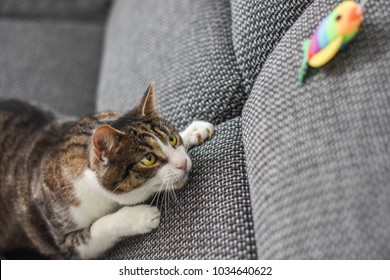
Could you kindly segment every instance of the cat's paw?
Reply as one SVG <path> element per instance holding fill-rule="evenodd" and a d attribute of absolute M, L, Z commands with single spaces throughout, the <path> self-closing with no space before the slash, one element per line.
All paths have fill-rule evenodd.
<path fill-rule="evenodd" d="M 139 206 L 128 207 L 124 207 L 117 212 L 122 216 L 122 223 L 128 223 L 128 231 L 125 235 L 142 234 L 148 233 L 157 228 L 160 223 L 160 212 L 157 207 L 152 207 L 148 205 L 137 205 Z"/>
<path fill-rule="evenodd" d="M 202 121 L 193 121 L 182 133 L 181 131 L 181 136 L 183 140 L 184 144 L 187 148 L 192 148 L 192 147 L 203 143 L 208 139 L 214 134 L 214 127 L 211 123 Z"/>
<path fill-rule="evenodd" d="M 160 222 L 160 212 L 156 207 L 152 207 L 148 205 L 139 205 L 134 207 L 127 206 L 123 207 L 116 212 L 102 217 L 94 222 L 89 229 L 90 231 L 90 236 L 88 242 L 80 242 L 83 244 L 77 245 L 77 251 L 81 258 L 85 259 L 96 258 L 124 237 L 148 233 L 157 228 Z"/>

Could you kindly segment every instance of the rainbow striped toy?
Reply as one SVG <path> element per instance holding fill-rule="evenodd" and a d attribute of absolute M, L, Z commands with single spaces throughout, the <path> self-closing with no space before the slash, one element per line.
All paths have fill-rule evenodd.
<path fill-rule="evenodd" d="M 315 68 L 321 67 L 331 60 L 343 46 L 352 40 L 357 33 L 363 20 L 363 7 L 364 3 L 360 4 L 353 1 L 344 1 L 335 8 L 330 15 L 323 19 L 312 36 L 310 40 L 305 40 L 303 44 L 304 56 L 299 74 L 299 81 L 303 84 L 308 66 Z"/>

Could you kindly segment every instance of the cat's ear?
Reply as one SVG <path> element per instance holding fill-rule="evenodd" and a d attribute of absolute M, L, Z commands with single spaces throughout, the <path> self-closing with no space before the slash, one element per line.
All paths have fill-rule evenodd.
<path fill-rule="evenodd" d="M 124 136 L 125 134 L 109 125 L 100 125 L 95 131 L 93 135 L 93 146 L 95 154 L 100 161 L 106 163 L 108 162 L 108 158 L 111 156 L 116 143 L 118 141 L 118 137 Z"/>
<path fill-rule="evenodd" d="M 155 107 L 154 96 L 154 82 L 152 82 L 149 86 L 144 95 L 141 102 L 138 107 L 138 111 L 139 113 L 142 117 L 147 116 L 157 116 L 157 111 Z"/>

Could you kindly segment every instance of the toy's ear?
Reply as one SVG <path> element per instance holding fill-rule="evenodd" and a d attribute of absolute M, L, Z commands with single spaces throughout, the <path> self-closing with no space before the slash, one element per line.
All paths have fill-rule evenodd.
<path fill-rule="evenodd" d="M 149 86 L 144 95 L 141 102 L 138 106 L 138 112 L 142 117 L 149 116 L 157 116 L 157 111 L 155 107 L 154 96 L 154 82 L 152 82 Z"/>
<path fill-rule="evenodd" d="M 96 129 L 93 135 L 93 145 L 95 154 L 100 161 L 106 164 L 108 163 L 108 159 L 112 156 L 114 147 L 118 140 L 118 137 L 124 136 L 126 134 L 108 125 L 102 125 Z"/>

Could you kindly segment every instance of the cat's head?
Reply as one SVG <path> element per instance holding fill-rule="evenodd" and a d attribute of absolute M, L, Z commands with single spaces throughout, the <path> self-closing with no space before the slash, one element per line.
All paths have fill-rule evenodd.
<path fill-rule="evenodd" d="M 138 196 L 138 202 L 145 200 L 158 191 L 178 189 L 184 186 L 192 164 L 179 133 L 173 126 L 159 116 L 156 110 L 154 102 L 154 86 L 152 83 L 147 90 L 140 104 L 135 108 L 117 119 L 97 127 L 92 137 L 91 164 L 96 172 L 100 183 L 118 202 L 130 203 L 134 196 Z"/>

